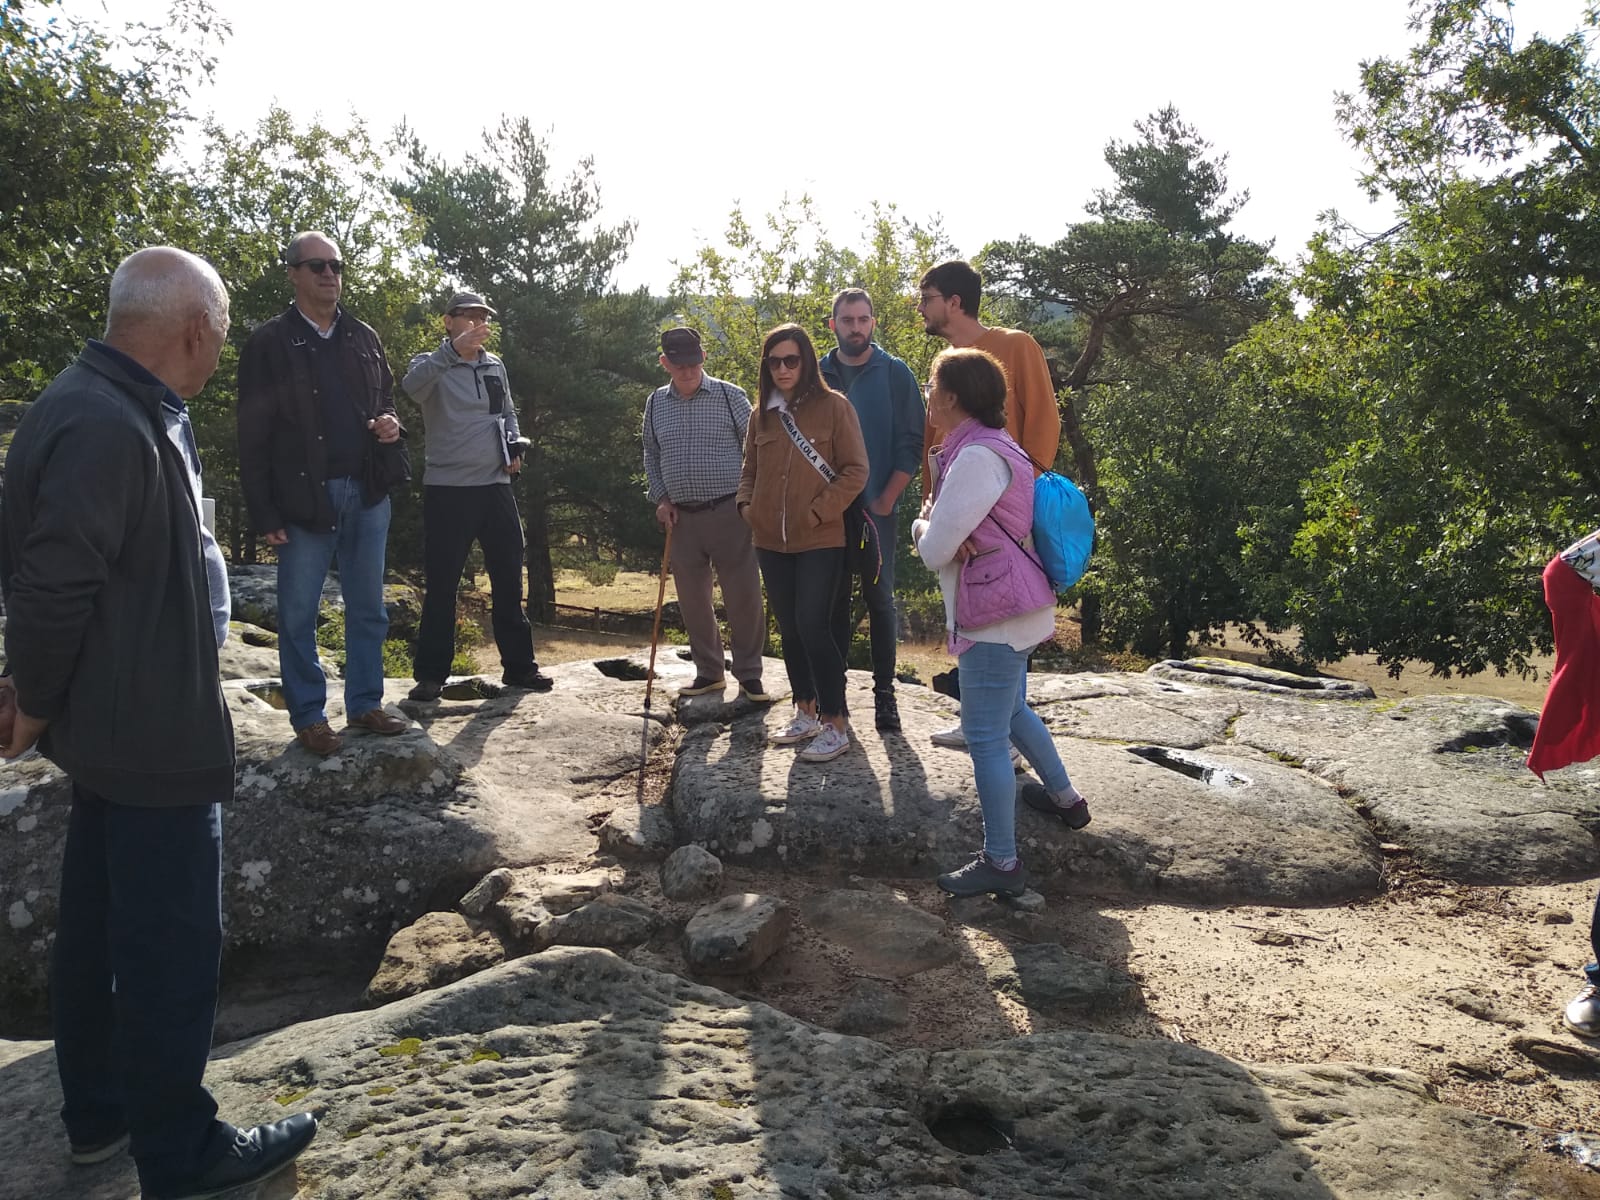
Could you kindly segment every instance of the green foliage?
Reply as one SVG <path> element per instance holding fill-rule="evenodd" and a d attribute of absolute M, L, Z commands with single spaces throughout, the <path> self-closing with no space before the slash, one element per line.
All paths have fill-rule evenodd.
<path fill-rule="evenodd" d="M 175 0 L 163 29 L 133 24 L 112 35 L 58 13 L 52 0 L 0 4 L 0 177 L 0 311 L 10 318 L 0 324 L 0 398 L 31 398 L 75 356 L 86 336 L 98 335 L 103 319 L 107 278 L 125 254 L 158 238 L 178 198 L 173 176 L 164 160 L 186 120 L 184 104 L 192 84 L 211 70 L 213 51 L 228 28 L 203 0 Z"/>
<path fill-rule="evenodd" d="M 1258 374 L 1273 396 L 1294 398 L 1323 380 L 1348 406 L 1320 440 L 1327 452 L 1306 474 L 1303 518 L 1293 531 L 1288 558 L 1263 586 L 1275 590 L 1303 634 L 1302 653 L 1324 660 L 1349 651 L 1371 651 L 1396 674 L 1406 659 L 1422 659 L 1438 673 L 1528 669 L 1528 654 L 1550 647 L 1548 618 L 1539 599 L 1540 567 L 1561 546 L 1600 522 L 1600 417 L 1593 402 L 1593 348 L 1599 327 L 1600 231 L 1591 217 L 1600 201 L 1600 82 L 1581 35 L 1517 44 L 1507 5 L 1441 0 L 1412 8 L 1420 42 L 1406 57 L 1367 64 L 1359 97 L 1343 97 L 1340 117 L 1369 160 L 1365 183 L 1399 201 L 1404 221 L 1380 239 L 1361 239 L 1335 223 L 1317 240 L 1297 282 L 1312 310 L 1292 331 L 1298 350 Z M 1285 520 L 1248 535 L 1281 545 Z"/>
<path fill-rule="evenodd" d="M 987 246 L 980 263 L 992 282 L 1029 302 L 1041 343 L 1064 363 L 1061 409 L 1073 476 L 1096 507 L 1100 538 L 1090 571 L 1080 586 L 1085 639 L 1106 635 L 1143 653 L 1185 654 L 1191 635 L 1255 613 L 1240 579 L 1238 518 L 1273 478 L 1272 429 L 1260 426 L 1253 393 L 1228 386 L 1221 365 L 1228 348 L 1274 306 L 1274 266 L 1267 247 L 1236 236 L 1228 226 L 1248 196 L 1229 197 L 1225 161 L 1170 107 L 1137 124 L 1134 142 L 1110 141 L 1104 154 L 1116 180 L 1089 205 L 1091 216 L 1050 246 L 1023 239 Z"/>

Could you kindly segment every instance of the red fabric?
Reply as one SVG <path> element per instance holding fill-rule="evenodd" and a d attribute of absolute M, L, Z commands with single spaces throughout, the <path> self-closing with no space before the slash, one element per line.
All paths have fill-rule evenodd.
<path fill-rule="evenodd" d="M 1558 556 L 1550 561 L 1543 574 L 1546 603 L 1551 611 L 1556 648 L 1555 666 L 1526 765 L 1543 779 L 1545 772 L 1600 756 L 1600 599 L 1593 587 Z"/>

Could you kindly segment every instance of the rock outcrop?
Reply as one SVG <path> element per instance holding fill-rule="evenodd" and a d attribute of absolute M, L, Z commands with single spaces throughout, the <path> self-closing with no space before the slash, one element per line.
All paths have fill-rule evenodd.
<path fill-rule="evenodd" d="M 304 1109 L 319 1112 L 323 1130 L 297 1165 L 299 1195 L 317 1200 L 481 1200 L 517 1196 L 692 1200 L 787 1196 L 932 1200 L 1002 1196 L 1019 1200 L 1119 1197 L 1386 1200 L 1399 1196 L 1510 1200 L 1597 1194 L 1581 1169 L 1531 1157 L 1511 1131 L 1433 1100 L 1424 1081 L 1404 1072 L 1348 1065 L 1252 1067 L 1185 1044 L 1081 1032 L 1040 1034 L 964 1051 L 893 1050 L 872 1040 L 819 1030 L 763 1005 L 629 964 L 606 951 L 557 948 L 374 1011 L 329 1017 L 218 1051 L 208 1077 L 224 1113 L 254 1123 Z M 0 1155 L 8 1194 L 39 1200 L 125 1200 L 135 1189 L 127 1157 L 90 1169 L 69 1167 L 56 1115 L 52 1055 L 46 1043 L 0 1044 Z"/>

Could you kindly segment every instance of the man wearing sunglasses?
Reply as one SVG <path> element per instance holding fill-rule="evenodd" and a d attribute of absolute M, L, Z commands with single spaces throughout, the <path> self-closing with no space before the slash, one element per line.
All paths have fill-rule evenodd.
<path fill-rule="evenodd" d="M 337 246 L 322 232 L 302 232 L 282 254 L 295 299 L 287 310 L 254 330 L 241 353 L 238 370 L 239 471 L 251 525 L 277 552 L 279 655 L 284 694 L 298 742 L 313 754 L 324 757 L 340 750 L 343 738 L 328 725 L 325 682 L 315 637 L 322 590 L 330 565 L 336 560 L 344 606 L 346 661 L 344 695 L 348 725 L 381 735 L 403 733 L 409 722 L 383 710 L 382 646 L 388 627 L 382 580 L 391 507 L 388 492 L 410 478 L 408 465 L 377 451 L 377 444 L 391 446 L 404 435 L 392 401 L 393 378 L 376 332 L 340 307 L 343 267 Z"/>
<path fill-rule="evenodd" d="M 455 650 L 456 590 L 473 541 L 480 543 L 491 584 L 492 626 L 506 685 L 543 692 L 554 686 L 536 665 L 531 629 L 522 605 L 523 529 L 510 482 L 522 467 L 524 447 L 503 361 L 485 348 L 495 312 L 477 292 L 459 292 L 450 299 L 444 319 L 445 336 L 437 350 L 414 357 L 401 385 L 422 409 L 427 441 L 423 507 L 425 591 L 410 700 L 439 700 Z"/>

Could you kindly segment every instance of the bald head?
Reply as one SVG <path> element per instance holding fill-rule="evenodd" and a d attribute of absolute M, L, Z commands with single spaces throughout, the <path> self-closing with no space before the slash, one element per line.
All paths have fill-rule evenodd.
<path fill-rule="evenodd" d="M 105 341 L 138 361 L 185 399 L 199 392 L 214 371 L 229 324 L 229 303 L 226 289 L 216 271 L 204 259 L 175 247 L 159 246 L 135 251 L 118 266 L 110 285 Z"/>

